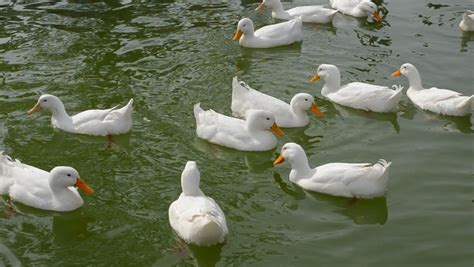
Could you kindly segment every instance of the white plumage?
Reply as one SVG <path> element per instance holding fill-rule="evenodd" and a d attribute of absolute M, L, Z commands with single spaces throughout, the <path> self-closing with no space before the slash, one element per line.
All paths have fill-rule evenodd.
<path fill-rule="evenodd" d="M 225 215 L 217 203 L 211 198 L 204 195 L 199 186 L 200 180 L 200 174 L 195 161 L 188 161 L 181 175 L 181 180 L 182 192 L 178 199 L 171 204 L 169 208 L 169 221 L 172 228 L 181 238 L 187 242 L 201 246 L 209 246 L 224 242 L 228 232 Z"/>
<path fill-rule="evenodd" d="M 232 84 L 232 101 L 231 108 L 235 116 L 245 118 L 249 110 L 258 109 L 269 111 L 273 114 L 277 125 L 281 127 L 303 127 L 309 124 L 309 118 L 307 114 L 309 110 L 313 111 L 317 116 L 322 117 L 323 115 L 314 102 L 313 96 L 305 93 L 299 93 L 294 96 L 289 104 L 281 100 L 253 89 L 248 85 L 242 81 L 238 81 L 237 77 L 234 77 Z"/>
<path fill-rule="evenodd" d="M 393 112 L 397 110 L 399 102 L 401 98 L 403 87 L 394 85 L 394 90 L 387 87 L 358 82 L 354 82 L 341 86 L 339 69 L 336 66 L 328 64 L 322 64 L 318 67 L 317 71 L 311 80 L 313 82 L 322 78 L 325 83 L 320 93 L 325 97 L 336 103 L 353 108 L 369 111 L 382 112 Z"/>
<path fill-rule="evenodd" d="M 7 194 L 15 201 L 40 209 L 56 211 L 70 211 L 81 207 L 84 203 L 75 186 L 78 187 L 87 193 L 92 193 L 93 191 L 88 185 L 83 182 L 78 173 L 74 168 L 61 166 L 54 168 L 49 172 L 24 164 L 17 160 L 13 160 L 9 157 L 0 152 L 0 194 Z"/>
<path fill-rule="evenodd" d="M 289 176 L 290 181 L 308 190 L 337 196 L 359 198 L 372 198 L 384 196 L 387 190 L 389 177 L 389 173 L 388 169 L 392 163 L 381 159 L 376 164 L 366 163 L 331 163 L 319 166 L 313 169 L 309 168 L 307 156 L 305 152 L 301 146 L 295 143 L 287 143 L 282 148 L 280 156 L 275 160 L 274 164 L 279 164 L 286 160 L 290 163 L 292 169 Z"/>
<path fill-rule="evenodd" d="M 240 45 L 244 47 L 255 48 L 269 48 L 279 46 L 288 45 L 293 43 L 302 41 L 303 37 L 302 24 L 302 20 L 299 16 L 293 19 L 285 22 L 265 26 L 255 31 L 253 23 L 249 18 L 244 18 L 240 20 L 237 27 L 237 31 L 233 38 L 234 40 L 238 40 Z"/>
<path fill-rule="evenodd" d="M 73 116 L 69 116 L 61 100 L 54 95 L 44 94 L 39 99 L 37 103 L 28 113 L 31 114 L 39 111 L 43 108 L 49 110 L 52 114 L 52 118 L 51 120 L 53 127 L 67 132 L 90 135 L 100 136 L 124 134 L 130 131 L 132 127 L 132 118 L 131 114 L 133 109 L 133 98 L 123 107 L 119 109 L 118 106 L 109 109 L 101 110 L 88 110 L 77 114 Z"/>
<path fill-rule="evenodd" d="M 244 120 L 223 115 L 211 110 L 204 111 L 198 102 L 194 107 L 194 114 L 196 121 L 196 132 L 199 137 L 212 143 L 240 150 L 249 151 L 262 151 L 269 150 L 275 147 L 277 143 L 277 138 L 268 130 L 273 130 L 279 135 L 283 135 L 283 132 L 280 130 L 275 122 L 273 114 L 267 111 L 261 110 L 250 110 L 247 115 L 247 120 Z"/>
<path fill-rule="evenodd" d="M 465 116 L 470 114 L 471 112 L 474 100 L 474 95 L 468 96 L 463 96 L 461 93 L 446 89 L 441 89 L 434 87 L 425 89 L 422 84 L 421 77 L 418 71 L 414 65 L 409 63 L 405 63 L 400 67 L 401 68 L 390 75 L 393 77 L 402 75 L 408 78 L 409 83 L 409 87 L 407 91 L 407 94 L 411 101 L 421 109 L 444 115 L 457 116 Z"/>
<path fill-rule="evenodd" d="M 327 23 L 332 22 L 335 15 L 338 11 L 334 9 L 325 8 L 325 7 L 321 5 L 305 6 L 300 6 L 289 9 L 285 11 L 282 5 L 280 0 L 263 0 L 261 4 L 257 8 L 258 12 L 262 10 L 267 6 L 272 10 L 272 17 L 278 19 L 286 20 L 290 20 L 296 17 L 301 17 L 303 22 L 316 23 Z"/>

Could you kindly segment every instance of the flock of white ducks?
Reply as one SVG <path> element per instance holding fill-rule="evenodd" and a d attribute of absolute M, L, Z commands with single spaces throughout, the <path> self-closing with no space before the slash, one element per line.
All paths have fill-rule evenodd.
<path fill-rule="evenodd" d="M 279 127 L 303 127 L 309 124 L 308 110 L 320 117 L 324 116 L 308 93 L 297 93 L 289 103 L 255 90 L 235 77 L 232 82 L 232 112 L 237 118 L 230 117 L 211 110 L 204 111 L 198 103 L 193 107 L 196 121 L 196 132 L 199 137 L 212 143 L 244 151 L 261 151 L 273 149 L 277 144 L 276 136 L 282 136 L 283 132 Z M 299 144 L 287 143 L 282 147 L 280 156 L 274 161 L 275 166 L 287 160 L 291 165 L 289 180 L 307 190 L 338 196 L 357 198 L 371 198 L 383 196 L 387 190 L 391 162 L 381 159 L 375 163 L 331 163 L 311 168 L 304 150 Z M 55 167 L 49 172 L 24 164 L 1 153 L 0 158 L 0 193 L 9 195 L 11 199 L 36 208 L 55 211 L 69 211 L 79 208 L 84 203 L 76 187 L 89 194 L 94 192 L 80 177 L 78 172 L 70 167 Z M 289 21 L 263 27 L 255 31 L 253 23 L 249 18 L 240 19 L 234 38 L 241 46 L 255 48 L 266 48 L 300 42 L 303 38 L 302 22 L 329 23 L 337 12 L 357 17 L 373 16 L 379 22 L 381 17 L 375 4 L 368 0 L 330 0 L 331 9 L 320 6 L 305 6 L 284 10 L 280 0 L 264 0 L 256 9 L 262 11 L 266 6 L 272 10 L 272 17 Z M 206 246 L 224 242 L 228 231 L 225 215 L 217 203 L 211 198 L 204 195 L 199 186 L 200 174 L 195 161 L 188 161 L 182 173 L 181 180 L 182 194 L 169 206 L 169 222 L 174 231 L 188 243 Z M 52 113 L 52 127 L 71 133 L 105 136 L 122 134 L 130 131 L 132 127 L 133 98 L 122 108 L 115 107 L 103 110 L 87 110 L 71 117 L 58 97 L 51 95 L 42 95 L 28 114 L 46 109 Z M 341 86 L 339 69 L 335 65 L 321 64 L 310 81 L 324 80 L 322 95 L 333 102 L 353 108 L 377 112 L 393 112 L 397 110 L 403 88 L 399 86 L 392 88 L 358 82 L 354 82 Z M 393 77 L 402 75 L 408 78 L 409 84 L 407 95 L 414 104 L 422 109 L 445 115 L 456 116 L 470 115 L 474 96 L 463 96 L 457 92 L 445 89 L 423 88 L 420 75 L 414 65 L 406 63 L 393 73 Z M 474 31 L 474 13 L 469 11 L 464 14 L 459 26 L 464 31 Z"/>

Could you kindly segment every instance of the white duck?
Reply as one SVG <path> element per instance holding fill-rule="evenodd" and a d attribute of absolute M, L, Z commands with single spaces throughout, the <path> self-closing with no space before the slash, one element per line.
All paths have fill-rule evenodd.
<path fill-rule="evenodd" d="M 311 169 L 305 152 L 301 146 L 295 143 L 287 143 L 282 148 L 281 153 L 278 158 L 274 161 L 275 165 L 279 164 L 286 160 L 290 163 L 292 169 L 289 175 L 289 180 L 307 190 L 338 196 L 357 198 L 372 198 L 384 196 L 387 190 L 389 175 L 388 169 L 391 163 L 381 159 L 376 163 L 330 163 Z"/>
<path fill-rule="evenodd" d="M 401 68 L 390 75 L 394 77 L 402 75 L 408 78 L 409 83 L 409 87 L 407 91 L 407 95 L 413 103 L 422 109 L 443 115 L 458 116 L 465 116 L 470 114 L 474 100 L 474 95 L 468 96 L 464 96 L 460 93 L 450 90 L 433 87 L 428 89 L 423 88 L 421 77 L 415 66 L 409 63 L 405 63 L 400 67 Z"/>
<path fill-rule="evenodd" d="M 277 19 L 288 20 L 292 19 L 296 17 L 301 16 L 303 22 L 318 23 L 328 23 L 332 21 L 335 15 L 339 11 L 332 9 L 324 8 L 322 5 L 304 6 L 295 7 L 285 11 L 282 5 L 280 0 L 263 0 L 260 5 L 255 9 L 262 12 L 267 5 L 272 11 L 272 17 Z"/>
<path fill-rule="evenodd" d="M 293 43 L 302 41 L 303 37 L 302 25 L 302 21 L 300 17 L 297 17 L 292 20 L 263 27 L 255 31 L 253 23 L 249 18 L 244 18 L 240 20 L 237 27 L 237 31 L 232 39 L 238 41 L 241 46 L 251 48 L 269 48 L 279 46 L 288 45 Z"/>
<path fill-rule="evenodd" d="M 93 193 L 93 189 L 88 186 L 80 177 L 78 173 L 74 168 L 61 166 L 54 168 L 49 172 L 22 163 L 17 160 L 13 160 L 9 157 L 0 152 L 0 194 L 8 194 L 13 200 L 35 208 L 54 211 L 60 211 L 62 212 L 75 210 L 83 205 L 83 200 L 75 187 L 82 189 L 85 193 L 89 194 Z"/>
<path fill-rule="evenodd" d="M 106 136 L 123 134 L 129 132 L 132 126 L 132 119 L 131 114 L 133 107 L 133 99 L 130 99 L 127 105 L 119 109 L 118 106 L 104 110 L 88 110 L 77 114 L 73 116 L 69 116 L 63 104 L 59 98 L 53 95 L 46 94 L 41 95 L 37 103 L 28 113 L 29 115 L 35 112 L 39 112 L 43 108 L 49 110 L 52 114 L 52 118 L 51 120 L 53 127 L 67 132 L 99 136 Z"/>
<path fill-rule="evenodd" d="M 474 31 L 474 12 L 469 10 L 463 14 L 462 19 L 459 25 L 460 29 L 464 31 Z"/>
<path fill-rule="evenodd" d="M 382 19 L 380 15 L 378 10 L 377 5 L 369 0 L 330 0 L 330 6 L 335 9 L 344 14 L 349 15 L 355 17 L 367 17 L 373 15 L 376 21 L 381 21 Z"/>
<path fill-rule="evenodd" d="M 223 115 L 212 110 L 204 111 L 200 106 L 200 102 L 194 106 L 194 114 L 196 121 L 196 132 L 199 137 L 212 143 L 244 151 L 264 151 L 269 150 L 275 147 L 277 143 L 276 137 L 269 131 L 271 129 L 279 136 L 285 135 L 275 122 L 273 114 L 267 111 L 261 110 L 250 110 L 247 115 L 247 120 L 243 120 Z"/>
<path fill-rule="evenodd" d="M 188 243 L 194 244 L 200 246 L 210 246 L 224 242 L 228 232 L 225 215 L 217 203 L 211 198 L 204 195 L 199 186 L 200 180 L 200 174 L 195 161 L 188 161 L 181 175 L 181 182 L 182 192 L 178 199 L 173 202 L 169 208 L 169 222 L 174 231 L 184 240 Z"/>
<path fill-rule="evenodd" d="M 393 112 L 397 110 L 402 93 L 403 87 L 394 85 L 394 90 L 387 87 L 358 82 L 354 82 L 341 86 L 340 81 L 340 71 L 336 66 L 328 64 L 321 64 L 309 82 L 314 82 L 322 78 L 325 82 L 321 92 L 323 96 L 338 104 L 352 108 L 378 112 Z"/>
<path fill-rule="evenodd" d="M 235 116 L 245 118 L 248 111 L 254 109 L 259 109 L 269 111 L 274 115 L 276 124 L 281 127 L 286 127 L 290 128 L 295 127 L 303 127 L 309 124 L 309 118 L 306 111 L 310 110 L 318 117 L 323 117 L 323 113 L 318 108 L 313 100 L 313 96 L 305 93 L 299 93 L 294 96 L 289 104 L 281 100 L 255 90 L 242 81 L 238 81 L 237 77 L 234 77 L 232 84 L 233 91 L 231 108 Z"/>

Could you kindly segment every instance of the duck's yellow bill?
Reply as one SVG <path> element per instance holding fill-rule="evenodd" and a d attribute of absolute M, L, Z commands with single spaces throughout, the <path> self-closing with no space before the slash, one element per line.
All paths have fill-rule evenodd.
<path fill-rule="evenodd" d="M 28 111 L 28 115 L 30 115 L 36 112 L 42 111 L 41 110 L 41 108 L 38 102 L 33 108 Z"/>
<path fill-rule="evenodd" d="M 273 123 L 272 127 L 271 128 L 273 132 L 276 132 L 274 133 L 278 136 L 283 136 L 284 134 L 284 132 L 278 127 L 276 123 Z"/>
<path fill-rule="evenodd" d="M 264 2 L 260 3 L 259 6 L 254 10 L 259 11 L 263 11 L 265 8 L 266 7 Z"/>
<path fill-rule="evenodd" d="M 319 109 L 315 103 L 313 102 L 311 106 L 311 110 L 315 115 L 319 117 L 323 117 L 324 115 Z"/>
<path fill-rule="evenodd" d="M 393 77 L 396 77 L 401 75 L 401 74 L 400 70 L 398 70 L 394 72 L 389 76 Z"/>
<path fill-rule="evenodd" d="M 320 77 L 316 72 L 312 77 L 310 81 L 310 83 L 313 83 L 319 80 L 320 78 Z"/>
<path fill-rule="evenodd" d="M 234 42 L 235 41 L 239 41 L 242 36 L 243 32 L 239 30 L 238 30 L 233 37 Z"/>
<path fill-rule="evenodd" d="M 380 11 L 376 11 L 371 15 L 373 15 L 376 21 L 378 22 L 382 20 L 382 18 L 379 12 Z"/>
<path fill-rule="evenodd" d="M 273 162 L 275 166 L 276 165 L 280 164 L 285 161 L 284 157 L 280 154 L 277 159 Z"/>
<path fill-rule="evenodd" d="M 81 178 L 77 178 L 75 186 L 82 190 L 83 191 L 87 194 L 92 194 L 94 191 L 91 187 L 86 184 Z"/>

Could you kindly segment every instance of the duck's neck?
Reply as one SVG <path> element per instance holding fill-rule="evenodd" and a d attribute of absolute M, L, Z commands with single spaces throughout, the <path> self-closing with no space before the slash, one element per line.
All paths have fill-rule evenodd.
<path fill-rule="evenodd" d="M 58 102 L 53 106 L 49 108 L 50 112 L 52 113 L 52 117 L 58 124 L 60 128 L 68 128 L 73 126 L 72 119 L 68 114 L 62 102 L 58 100 Z"/>
<path fill-rule="evenodd" d="M 311 176 L 312 176 L 313 170 L 310 168 L 306 154 L 301 154 L 296 158 L 291 161 L 291 165 L 292 169 L 290 175 L 290 179 L 292 182 L 296 182 L 299 180 L 307 178 Z"/>
<path fill-rule="evenodd" d="M 324 79 L 325 83 L 322 89 L 321 94 L 324 96 L 326 96 L 331 93 L 335 92 L 339 90 L 341 86 L 340 79 L 340 75 L 338 72 L 336 76 L 336 74 L 332 75 L 329 75 L 325 78 Z"/>
<path fill-rule="evenodd" d="M 63 207 L 61 209 L 69 210 L 70 209 L 76 208 L 78 206 L 82 205 L 83 201 L 82 198 L 75 193 L 71 190 L 63 185 L 54 185 L 56 184 L 50 182 L 49 185 L 52 192 L 53 204 L 59 206 Z"/>
<path fill-rule="evenodd" d="M 304 110 L 298 107 L 292 103 L 290 103 L 290 109 L 293 114 L 294 114 L 297 119 L 303 119 L 308 117 L 307 112 L 307 110 Z"/>
<path fill-rule="evenodd" d="M 423 90 L 423 87 L 420 74 L 419 74 L 418 70 L 414 69 L 407 77 L 409 82 L 409 88 L 415 90 Z"/>
<path fill-rule="evenodd" d="M 288 12 L 285 11 L 281 2 L 276 2 L 272 7 L 272 15 L 273 17 L 282 18 L 289 17 L 289 16 Z"/>

